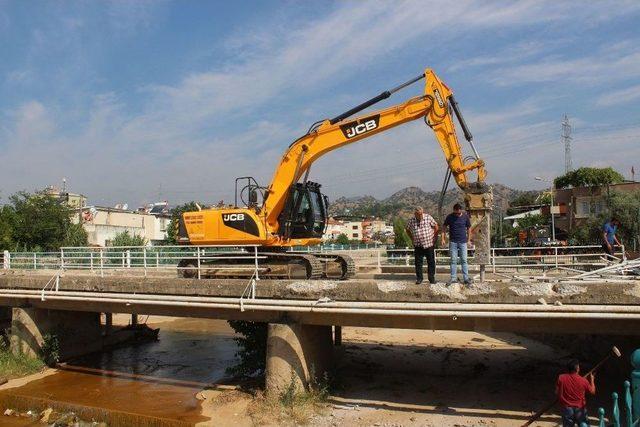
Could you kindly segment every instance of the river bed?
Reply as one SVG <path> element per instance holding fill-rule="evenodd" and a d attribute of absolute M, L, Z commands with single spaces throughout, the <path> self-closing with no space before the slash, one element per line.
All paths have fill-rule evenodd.
<path fill-rule="evenodd" d="M 160 327 L 159 341 L 131 345 L 85 356 L 63 365 L 55 374 L 6 391 L 10 394 L 96 408 L 130 414 L 135 418 L 134 414 L 185 422 L 190 424 L 209 420 L 202 416 L 200 402 L 196 397 L 197 393 L 209 385 L 225 377 L 225 370 L 234 363 L 236 348 L 233 331 L 225 321 L 201 319 L 178 319 L 172 320 L 153 318 L 163 323 L 150 323 L 150 327 Z"/>

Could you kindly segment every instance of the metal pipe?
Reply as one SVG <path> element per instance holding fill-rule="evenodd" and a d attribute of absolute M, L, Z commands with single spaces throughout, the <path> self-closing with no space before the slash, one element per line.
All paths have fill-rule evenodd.
<path fill-rule="evenodd" d="M 420 80 L 425 77 L 424 73 L 392 89 L 385 91 L 374 97 L 339 115 L 329 120 L 330 124 L 334 124 L 343 120 L 346 118 L 351 116 L 381 101 L 390 97 L 394 93 Z"/>
<path fill-rule="evenodd" d="M 266 306 L 256 305 L 248 300 L 244 305 L 244 310 L 265 311 L 281 311 L 311 313 L 342 314 L 410 316 L 423 317 L 450 317 L 455 320 L 459 318 L 501 318 L 556 319 L 591 319 L 614 320 L 640 320 L 640 313 L 569 313 L 529 312 L 501 312 L 453 311 L 413 310 L 357 309 L 318 307 L 300 307 L 290 306 L 285 309 L 281 306 Z M 239 304 L 202 303 L 189 302 L 173 302 L 169 307 L 213 308 L 239 310 Z M 126 302 L 121 299 L 97 298 L 84 298 L 49 296 L 47 299 L 63 301 L 121 303 Z M 137 305 L 166 306 L 165 302 L 149 300 L 138 300 Z M 27 299 L 38 299 L 38 296 L 23 296 Z M 129 301 L 126 305 L 130 306 L 135 305 Z M 0 293 L 0 297 L 6 297 Z"/>
<path fill-rule="evenodd" d="M 403 310 L 449 311 L 462 312 L 470 311 L 485 312 L 515 312 L 584 313 L 640 313 L 640 306 L 632 305 L 564 305 L 560 306 L 533 304 L 496 304 L 458 303 L 454 304 L 446 303 L 353 302 L 347 301 L 336 301 L 324 303 L 317 303 L 319 301 L 307 300 L 254 299 L 244 305 L 276 306 L 289 307 L 336 309 L 380 309 Z M 75 298 L 96 298 L 101 300 L 134 301 L 157 301 L 167 303 L 204 303 L 233 305 L 239 303 L 240 297 L 204 297 L 130 294 L 105 294 L 90 292 L 59 291 L 45 294 L 45 298 L 57 296 Z M 0 296 L 13 298 L 39 296 L 42 291 L 34 290 L 2 290 Z"/>

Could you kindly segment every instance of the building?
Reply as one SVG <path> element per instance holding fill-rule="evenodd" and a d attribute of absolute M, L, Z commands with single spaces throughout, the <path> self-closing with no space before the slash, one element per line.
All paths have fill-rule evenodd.
<path fill-rule="evenodd" d="M 607 213 L 607 195 L 613 192 L 633 192 L 640 191 L 640 183 L 634 182 L 624 182 L 626 183 L 615 184 L 599 187 L 579 187 L 554 190 L 555 216 L 555 227 L 568 232 L 586 223 L 589 218 L 599 216 Z M 549 207 L 543 208 L 543 213 L 549 213 Z"/>
<path fill-rule="evenodd" d="M 70 193 L 65 190 L 60 191 L 59 189 L 53 186 L 49 186 L 42 192 L 49 196 L 57 199 L 61 202 L 67 205 L 69 208 L 74 209 L 82 208 L 86 206 L 87 199 L 83 194 Z"/>
<path fill-rule="evenodd" d="M 373 239 L 374 236 L 383 235 L 393 238 L 393 226 L 385 223 L 385 221 L 377 219 L 372 219 L 360 221 L 354 220 L 329 218 L 327 228 L 322 240 L 336 240 L 339 235 L 344 234 L 351 240 L 355 240 L 367 242 Z"/>
<path fill-rule="evenodd" d="M 81 222 L 88 235 L 89 245 L 102 247 L 109 246 L 111 242 L 117 235 L 126 231 L 133 236 L 140 236 L 144 238 L 148 245 L 158 244 L 167 238 L 167 228 L 171 218 L 168 212 L 153 213 L 145 211 L 135 211 L 119 208 L 95 206 L 88 206 L 78 210 L 79 215 L 72 217 L 75 223 Z"/>
<path fill-rule="evenodd" d="M 393 225 L 387 224 L 384 220 L 376 219 L 370 219 L 362 221 L 363 235 L 363 240 L 366 242 L 374 240 L 378 240 L 386 242 L 388 240 L 393 239 L 394 236 Z"/>
<path fill-rule="evenodd" d="M 351 240 L 363 240 L 363 235 L 362 222 L 360 221 L 337 220 L 333 218 L 329 218 L 326 232 L 323 237 L 323 240 L 335 240 L 340 234 L 344 234 Z"/>

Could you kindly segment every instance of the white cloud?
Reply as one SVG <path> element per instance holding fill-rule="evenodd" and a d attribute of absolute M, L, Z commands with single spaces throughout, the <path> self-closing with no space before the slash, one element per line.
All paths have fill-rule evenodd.
<path fill-rule="evenodd" d="M 596 105 L 605 107 L 608 106 L 618 105 L 628 103 L 640 99 L 640 85 L 634 85 L 623 89 L 606 93 L 599 97 L 597 101 L 596 100 Z"/>
<path fill-rule="evenodd" d="M 499 68 L 492 72 L 491 81 L 496 84 L 505 86 L 532 83 L 554 82 L 559 83 L 576 83 L 596 85 L 601 85 L 625 79 L 637 77 L 640 73 L 640 50 L 636 45 L 625 51 L 615 51 L 608 53 L 595 54 L 575 59 L 570 59 L 558 57 L 548 57 L 533 63 Z"/>

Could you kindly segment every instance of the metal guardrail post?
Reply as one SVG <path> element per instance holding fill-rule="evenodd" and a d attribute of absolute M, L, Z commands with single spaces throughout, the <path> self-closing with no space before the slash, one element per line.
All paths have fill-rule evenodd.
<path fill-rule="evenodd" d="M 198 245 L 197 250 L 197 258 L 198 276 L 199 281 L 201 278 L 201 265 L 200 252 L 200 248 Z"/>
<path fill-rule="evenodd" d="M 255 299 L 256 295 L 256 289 L 257 281 L 261 279 L 259 278 L 258 257 L 258 247 L 254 245 L 254 253 L 255 277 L 253 281 L 252 282 L 251 299 Z"/>
<path fill-rule="evenodd" d="M 624 399 L 625 411 L 626 423 L 626 427 L 632 427 L 632 399 L 630 389 L 630 382 L 625 380 L 624 383 L 624 392 L 625 394 Z"/>
<path fill-rule="evenodd" d="M 159 269 L 159 254 L 160 253 L 156 252 L 156 268 Z"/>
<path fill-rule="evenodd" d="M 103 274 L 104 268 L 104 263 L 103 250 L 101 247 L 100 252 L 100 271 L 101 277 L 104 277 L 104 272 Z"/>
<path fill-rule="evenodd" d="M 128 248 L 126 251 L 126 264 L 127 268 L 131 268 L 131 252 Z"/>
<path fill-rule="evenodd" d="M 640 349 L 636 349 L 631 355 L 630 360 L 633 369 L 631 373 L 631 384 L 632 406 L 632 416 L 634 421 L 640 419 Z"/>
<path fill-rule="evenodd" d="M 64 251 L 61 247 L 60 252 L 60 267 L 63 271 L 65 267 L 64 258 Z"/>
<path fill-rule="evenodd" d="M 492 248 L 491 251 L 491 259 L 492 269 L 493 273 L 496 273 L 496 253 L 495 248 Z"/>
<path fill-rule="evenodd" d="M 144 275 L 146 278 L 147 274 L 147 263 L 146 252 L 146 248 L 147 247 L 143 248 L 143 261 Z"/>
<path fill-rule="evenodd" d="M 556 246 L 555 248 L 554 246 L 555 263 L 555 268 L 557 269 L 559 265 L 558 260 L 558 247 Z"/>
<path fill-rule="evenodd" d="M 90 271 L 93 272 L 94 270 L 93 256 L 93 252 L 90 252 Z"/>
<path fill-rule="evenodd" d="M 60 275 L 61 274 L 56 274 L 55 283 L 55 291 L 57 292 L 59 291 Z"/>
<path fill-rule="evenodd" d="M 618 403 L 618 395 L 615 391 L 612 394 L 612 399 L 613 403 L 612 410 L 613 426 L 616 427 L 620 427 L 620 415 Z"/>
<path fill-rule="evenodd" d="M 33 269 L 36 270 L 37 270 L 37 255 L 35 251 L 33 254 Z"/>
<path fill-rule="evenodd" d="M 377 250 L 377 267 L 380 272 L 381 269 L 381 251 L 379 250 Z"/>
<path fill-rule="evenodd" d="M 599 422 L 598 427 L 606 427 L 605 418 L 604 419 L 605 411 L 603 408 L 598 408 L 598 420 Z"/>
<path fill-rule="evenodd" d="M 10 264 L 10 252 L 6 250 L 4 251 L 3 252 L 3 269 L 10 269 L 11 265 Z"/>

